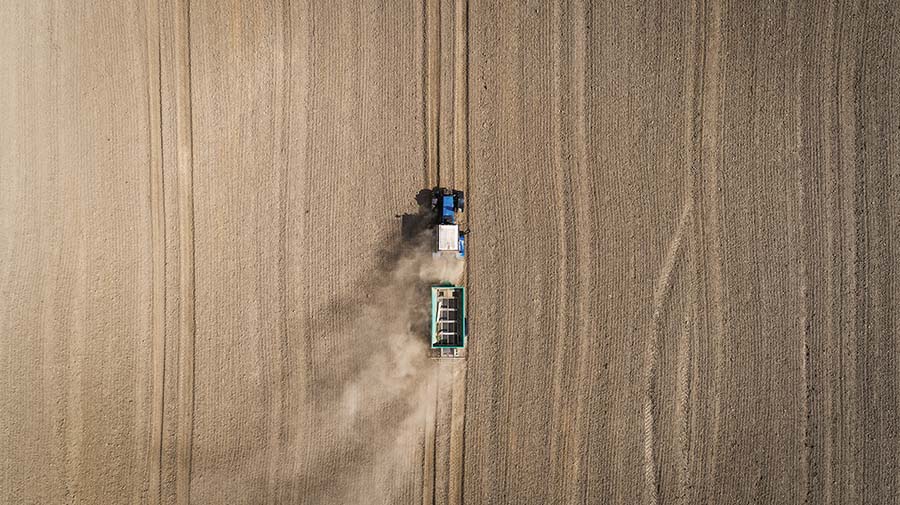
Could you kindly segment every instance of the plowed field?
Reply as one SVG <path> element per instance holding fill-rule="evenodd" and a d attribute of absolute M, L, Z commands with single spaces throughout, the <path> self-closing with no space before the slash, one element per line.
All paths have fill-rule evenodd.
<path fill-rule="evenodd" d="M 455 0 L 393 1 L 9 0 L 0 5 L 0 431 L 0 504 L 675 504 L 900 504 L 900 34 L 900 3 L 887 1 L 634 2 Z M 468 288 L 469 346 L 463 360 L 428 359 L 428 284 L 455 279 Z M 466 190 L 466 265 L 434 261 L 416 197 L 435 185 Z"/>

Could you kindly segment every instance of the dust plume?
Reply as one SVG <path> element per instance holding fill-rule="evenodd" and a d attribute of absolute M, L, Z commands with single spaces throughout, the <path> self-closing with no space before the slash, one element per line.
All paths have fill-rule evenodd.
<path fill-rule="evenodd" d="M 367 344 L 348 350 L 336 360 L 345 374 L 321 393 L 331 401 L 316 406 L 316 425 L 321 427 L 323 443 L 309 450 L 301 479 L 304 483 L 304 503 L 345 504 L 401 503 L 419 495 L 422 463 L 425 428 L 435 404 L 435 384 L 449 371 L 428 357 L 430 285 L 440 282 L 457 282 L 463 273 L 463 262 L 455 258 L 435 257 L 431 254 L 430 233 L 421 233 L 401 245 L 400 252 L 383 272 L 373 295 L 360 304 L 343 331 L 348 335 L 364 335 Z"/>

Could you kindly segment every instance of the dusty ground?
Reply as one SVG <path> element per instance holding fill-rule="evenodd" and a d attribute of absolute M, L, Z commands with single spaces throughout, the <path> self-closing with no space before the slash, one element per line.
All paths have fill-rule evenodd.
<path fill-rule="evenodd" d="M 900 2 L 520 2 L 473 0 L 374 2 L 139 0 L 123 2 L 20 0 L 0 5 L 0 426 L 0 503 L 304 503 L 479 504 L 622 503 L 900 503 L 900 217 Z M 467 361 L 443 364 L 424 357 L 420 285 L 446 275 L 401 227 L 418 191 L 439 183 L 468 190 L 469 259 L 461 280 L 469 287 L 471 339 Z"/>

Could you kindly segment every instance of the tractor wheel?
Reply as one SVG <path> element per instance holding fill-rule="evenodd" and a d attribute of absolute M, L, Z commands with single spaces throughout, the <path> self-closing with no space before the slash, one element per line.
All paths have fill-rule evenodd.
<path fill-rule="evenodd" d="M 456 204 L 457 209 L 461 212 L 463 212 L 465 208 L 465 199 L 463 191 L 455 191 L 454 193 Z"/>

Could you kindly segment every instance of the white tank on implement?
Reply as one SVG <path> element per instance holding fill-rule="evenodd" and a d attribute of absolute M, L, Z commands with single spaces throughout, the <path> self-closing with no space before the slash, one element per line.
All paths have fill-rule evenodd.
<path fill-rule="evenodd" d="M 447 253 L 459 254 L 459 232 L 458 225 L 453 224 L 453 225 L 442 224 L 437 226 L 437 249 L 438 254 Z"/>

